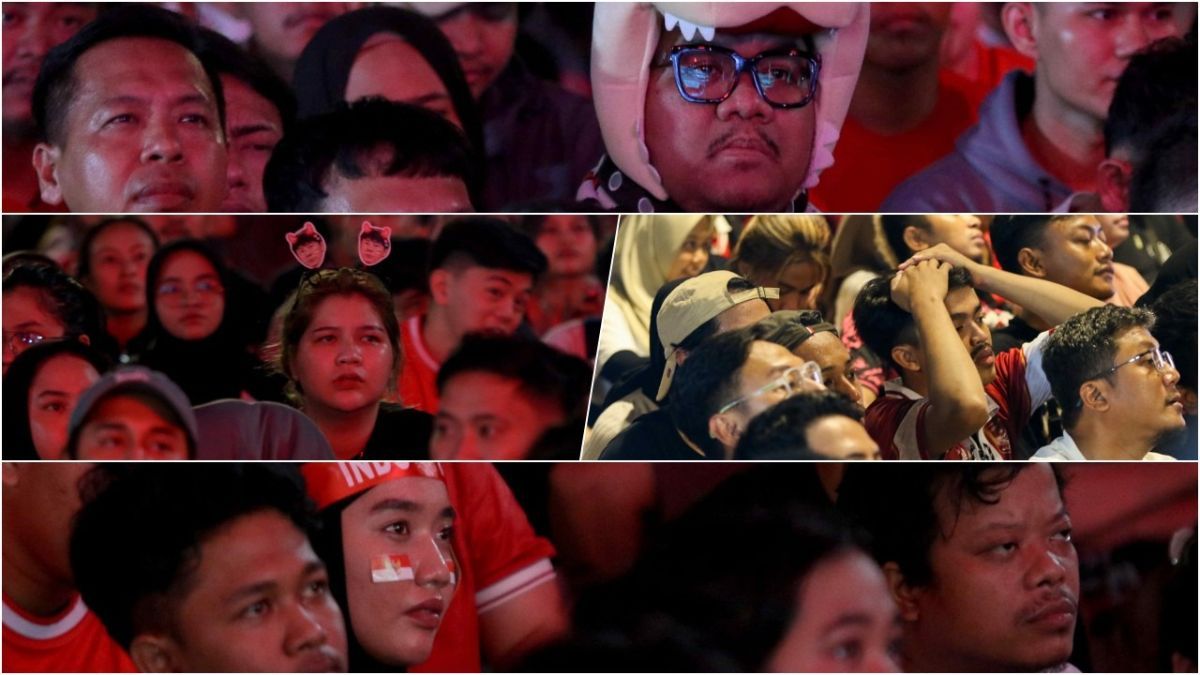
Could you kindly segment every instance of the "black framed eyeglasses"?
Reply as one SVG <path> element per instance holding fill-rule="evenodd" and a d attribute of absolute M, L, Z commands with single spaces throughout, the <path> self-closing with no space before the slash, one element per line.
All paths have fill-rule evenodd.
<path fill-rule="evenodd" d="M 760 96 L 772 107 L 785 109 L 802 107 L 810 103 L 815 96 L 820 67 L 819 56 L 797 49 L 781 49 L 766 51 L 748 59 L 730 49 L 709 45 L 679 45 L 672 49 L 669 57 L 679 94 L 688 102 L 716 104 L 726 100 L 736 88 L 744 71 L 750 73 Z"/>
<path fill-rule="evenodd" d="M 1173 358 L 1170 353 L 1162 350 L 1156 347 L 1136 355 L 1125 361 L 1101 373 L 1087 379 L 1097 379 L 1107 377 L 1126 365 L 1138 362 L 1149 356 L 1152 360 L 1154 367 L 1157 372 L 1161 373 L 1168 369 L 1175 369 L 1175 364 Z"/>

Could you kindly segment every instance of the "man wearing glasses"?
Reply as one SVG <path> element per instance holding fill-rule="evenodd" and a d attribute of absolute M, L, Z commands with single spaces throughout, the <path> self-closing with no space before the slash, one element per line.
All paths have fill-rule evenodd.
<path fill-rule="evenodd" d="M 1156 318 L 1149 310 L 1106 305 L 1078 314 L 1065 322 L 1048 338 L 1044 354 L 1044 368 L 1055 396 L 1063 406 L 1064 434 L 1036 452 L 1032 459 L 1059 460 L 1164 460 L 1172 457 L 1151 451 L 1165 436 L 1184 428 L 1183 397 L 1177 386 L 1180 375 L 1170 354 L 1161 350 L 1158 341 L 1150 334 Z"/>
<path fill-rule="evenodd" d="M 748 212 L 804 210 L 807 206 L 806 189 L 816 184 L 819 172 L 832 164 L 834 147 L 862 61 L 868 25 L 866 3 L 670 3 L 670 11 L 641 3 L 600 3 L 596 8 L 593 37 L 593 79 L 595 103 L 608 154 L 582 186 L 578 197 L 624 211 Z"/>

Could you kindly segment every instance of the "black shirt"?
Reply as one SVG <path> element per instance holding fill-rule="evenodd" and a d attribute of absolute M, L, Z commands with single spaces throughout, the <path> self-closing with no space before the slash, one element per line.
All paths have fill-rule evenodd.
<path fill-rule="evenodd" d="M 382 403 L 380 408 L 374 429 L 363 451 L 355 458 L 366 460 L 429 460 L 429 443 L 433 428 L 434 418 L 429 414 L 413 409 L 390 403 Z"/>
<path fill-rule="evenodd" d="M 629 427 L 616 436 L 601 454 L 599 459 L 606 460 L 701 460 L 709 458 L 688 445 L 674 425 L 667 410 L 661 409 L 642 415 Z"/>

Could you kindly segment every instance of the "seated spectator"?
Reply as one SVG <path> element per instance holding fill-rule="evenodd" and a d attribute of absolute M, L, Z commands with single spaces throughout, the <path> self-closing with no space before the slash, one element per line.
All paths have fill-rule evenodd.
<path fill-rule="evenodd" d="M 784 310 L 819 310 L 830 272 L 829 249 L 831 235 L 829 227 L 824 218 L 819 216 L 756 215 L 748 219 L 737 241 L 730 264 L 731 268 L 757 285 L 779 289 L 779 299 L 767 301 L 773 311 Z"/>
<path fill-rule="evenodd" d="M 134 672 L 138 670 L 126 651 L 112 639 L 99 619 L 80 597 L 69 557 L 69 541 L 73 522 L 80 506 L 79 479 L 92 468 L 80 462 L 7 462 L 3 463 L 2 528 L 4 564 L 2 653 L 6 672 Z M 6 428 L 13 421 L 6 415 Z"/>
<path fill-rule="evenodd" d="M 198 55 L 219 74 L 224 97 L 227 135 L 227 192 L 220 211 L 237 213 L 258 213 L 266 211 L 266 200 L 263 190 L 263 172 L 275 146 L 294 124 L 296 113 L 295 97 L 287 83 L 274 73 L 265 62 L 245 52 L 235 43 L 215 31 L 201 29 Z"/>
<path fill-rule="evenodd" d="M 1033 76 L 1021 70 L 1011 72 L 981 105 L 978 124 L 959 137 L 953 152 L 898 186 L 880 207 L 885 211 L 928 212 L 1049 212 L 1076 191 L 1095 191 L 1096 169 L 1104 158 L 1104 128 L 1116 81 L 1136 51 L 1160 38 L 1183 35 L 1191 25 L 1197 12 L 1187 3 L 1114 5 L 1103 9 L 1108 13 L 1099 21 L 1090 14 L 1090 4 L 1036 3 L 1006 3 L 1002 16 L 1005 31 L 1017 50 L 1037 61 Z M 1090 48 L 1078 49 L 1077 40 L 1083 40 Z"/>
<path fill-rule="evenodd" d="M 261 59 L 284 81 L 291 82 L 299 57 L 306 46 L 323 25 L 347 11 L 353 3 L 337 2 L 250 2 L 235 6 L 238 13 L 250 26 L 251 34 L 248 46 L 250 53 Z"/>
<path fill-rule="evenodd" d="M 401 350 L 400 327 L 394 313 L 391 296 L 377 278 L 358 269 L 344 268 L 316 271 L 303 279 L 283 320 L 278 367 L 288 377 L 288 394 L 322 431 L 337 458 L 390 459 L 419 459 L 427 456 L 432 419 L 429 415 L 383 401 L 395 386 L 404 356 L 419 358 L 410 350 Z"/>
<path fill-rule="evenodd" d="M 1176 385 L 1182 397 L 1184 418 L 1187 424 L 1187 431 L 1159 447 L 1163 452 L 1179 459 L 1197 459 L 1197 404 L 1198 400 L 1196 351 L 1197 337 L 1197 282 L 1194 277 L 1189 281 L 1184 281 L 1173 286 L 1147 306 L 1157 318 L 1150 332 L 1163 349 L 1176 356 L 1177 369 L 1180 375 Z M 1191 260 L 1195 265 L 1195 252 L 1193 247 Z"/>
<path fill-rule="evenodd" d="M 54 210 L 41 201 L 38 180 L 30 161 L 39 138 L 30 103 L 38 72 L 49 49 L 68 39 L 84 25 L 95 18 L 97 9 L 93 2 L 30 2 L 9 4 L 3 28 L 3 162 L 3 209 L 4 213 L 21 212 L 41 212 Z"/>
<path fill-rule="evenodd" d="M 142 672 L 335 672 L 346 670 L 346 636 L 342 615 L 329 591 L 329 574 L 308 540 L 314 517 L 296 472 L 251 462 L 196 465 L 102 465 L 83 479 L 83 503 L 71 536 L 71 568 L 84 600 Z"/>
<path fill-rule="evenodd" d="M 146 327 L 149 312 L 147 303 L 146 280 L 147 267 L 159 246 L 158 238 L 148 224 L 135 217 L 128 216 L 102 220 L 87 231 L 80 244 L 76 276 L 83 285 L 94 294 L 105 314 L 106 336 L 116 342 L 115 353 L 128 354 L 131 349 L 140 349 L 141 345 L 136 344 Z"/>
<path fill-rule="evenodd" d="M 417 2 L 409 5 L 415 10 L 433 18 L 454 47 L 471 92 L 478 103 L 483 122 L 487 160 L 486 179 L 481 201 L 489 210 L 533 199 L 573 199 L 579 180 L 594 166 L 604 149 L 592 102 L 534 75 L 516 52 L 520 13 L 516 2 L 438 4 Z"/>
<path fill-rule="evenodd" d="M 872 536 L 875 558 L 882 566 L 903 624 L 899 664 L 907 672 L 1061 672 L 1074 669 L 1070 664 L 1080 599 L 1079 561 L 1071 536 L 1071 519 L 1064 501 L 1060 476 L 1048 466 L 1024 463 L 1015 465 L 850 466 L 840 488 L 839 507 L 854 515 Z"/>
<path fill-rule="evenodd" d="M 983 322 L 977 290 L 997 294 L 1056 323 L 1099 303 L 1095 299 L 1049 281 L 1019 276 L 971 261 L 943 243 L 908 260 L 893 277 L 871 280 L 860 294 L 853 315 L 863 341 L 901 374 L 900 378 L 886 383 L 882 394 L 867 410 L 866 427 L 881 448 L 885 459 L 1014 459 L 1013 445 L 1033 413 L 1051 394 L 1041 364 L 1046 333 L 1017 349 L 993 353 L 990 331 Z"/>
<path fill-rule="evenodd" d="M 849 4 L 820 8 L 804 3 L 776 5 L 729 3 L 698 6 L 672 5 L 670 14 L 649 4 L 617 3 L 596 5 L 592 44 L 592 80 L 596 109 L 608 155 L 585 179 L 578 197 L 621 212 L 681 211 L 695 213 L 736 213 L 805 211 L 808 189 L 817 184 L 820 172 L 833 163 L 833 149 L 858 76 L 868 29 L 867 5 Z M 750 61 L 775 50 L 788 52 L 775 61 Z M 773 77 L 776 68 L 789 73 L 785 81 Z M 707 72 L 738 73 L 709 79 Z"/>
<path fill-rule="evenodd" d="M 879 448 L 862 425 L 863 409 L 836 392 L 827 391 L 793 396 L 769 408 L 750 422 L 734 452 L 734 459 L 746 461 L 769 460 L 880 460 Z"/>
<path fill-rule="evenodd" d="M 438 411 L 437 372 L 445 360 L 458 349 L 465 334 L 479 332 L 511 335 L 521 326 L 534 283 L 547 267 L 546 258 L 527 237 L 503 221 L 487 217 L 468 217 L 449 222 L 434 242 L 429 258 L 428 275 L 431 300 L 426 314 L 411 317 L 400 327 L 406 359 L 398 373 L 399 399 L 406 405 L 432 414 Z"/>
<path fill-rule="evenodd" d="M 507 460 L 531 458 L 540 441 L 557 429 L 569 429 L 573 438 L 567 455 L 555 459 L 578 459 L 579 433 L 584 421 L 592 371 L 585 362 L 560 352 L 534 339 L 495 335 L 468 335 L 439 369 L 437 375 L 439 406 L 430 445 L 430 456 L 439 460 Z"/>
<path fill-rule="evenodd" d="M 226 148 L 224 103 L 220 80 L 213 67 L 199 60 L 197 30 L 176 13 L 147 5 L 131 5 L 107 11 L 48 54 L 39 73 L 31 104 L 42 137 L 32 156 L 44 202 L 78 212 L 122 213 L 137 212 L 209 212 L 218 210 L 226 194 Z"/>
<path fill-rule="evenodd" d="M 859 386 L 849 351 L 842 342 L 836 327 L 824 321 L 819 312 L 811 310 L 801 311 L 784 310 L 771 315 L 758 324 L 766 331 L 764 339 L 784 347 L 803 360 L 814 362 L 819 367 L 824 387 L 842 396 L 860 408 L 865 408 L 862 391 Z"/>
<path fill-rule="evenodd" d="M 470 195 L 475 173 L 466 141 L 455 127 L 436 114 L 419 107 L 368 99 L 337 111 L 302 120 L 277 145 L 265 169 L 263 184 L 270 212 L 336 212 L 377 213 L 400 212 L 457 212 L 473 210 Z"/>
<path fill-rule="evenodd" d="M 4 398 L 3 455 L 6 460 L 31 459 L 62 459 L 67 442 L 69 417 L 81 395 L 97 381 L 108 368 L 108 360 L 94 349 L 76 340 L 66 339 L 46 342 L 32 346 L 13 361 L 13 367 L 4 374 L 4 387 L 7 392 Z"/>
<path fill-rule="evenodd" d="M 199 431 L 196 460 L 334 460 L 333 451 L 322 432 L 310 418 L 292 407 L 269 401 L 220 400 L 196 406 L 193 410 Z"/>
<path fill-rule="evenodd" d="M 104 375 L 81 395 L 70 416 L 65 458 L 93 461 L 102 460 L 181 460 L 195 458 L 198 433 L 196 420 L 189 401 L 183 391 L 162 374 L 142 367 L 130 366 L 113 370 Z"/>
<path fill-rule="evenodd" d="M 1104 234 L 1105 242 L 1113 251 L 1113 283 L 1114 293 L 1113 304 L 1124 307 L 1132 307 L 1143 294 L 1149 289 L 1149 285 L 1138 270 L 1130 265 L 1117 261 L 1116 250 L 1129 239 L 1131 233 L 1128 214 L 1113 213 L 1111 214 L 1095 214 Z"/>
<path fill-rule="evenodd" d="M 546 272 L 539 280 L 527 310 L 527 317 L 534 331 L 541 336 L 558 324 L 578 318 L 599 317 L 603 309 L 605 286 L 593 273 L 599 237 L 598 225 L 592 217 L 576 214 L 530 215 L 521 219 L 520 228 L 531 238 L 546 257 L 548 263 Z"/>
<path fill-rule="evenodd" d="M 1091 309 L 1068 319 L 1052 333 L 1044 348 L 1043 367 L 1055 397 L 1063 406 L 1064 434 L 1036 452 L 1032 459 L 1066 460 L 1165 459 L 1170 457 L 1152 451 L 1167 434 L 1180 431 L 1185 427 L 1183 397 L 1177 386 L 1180 375 L 1169 352 L 1163 352 L 1151 333 L 1156 317 L 1147 310 L 1110 306 Z"/>
<path fill-rule="evenodd" d="M 100 306 L 93 295 L 54 265 L 44 262 L 26 262 L 5 270 L 2 284 L 3 304 L 3 366 L 5 373 L 15 357 L 28 348 L 45 340 L 75 339 L 86 344 L 90 343 L 91 337 L 103 334 L 103 318 Z"/>

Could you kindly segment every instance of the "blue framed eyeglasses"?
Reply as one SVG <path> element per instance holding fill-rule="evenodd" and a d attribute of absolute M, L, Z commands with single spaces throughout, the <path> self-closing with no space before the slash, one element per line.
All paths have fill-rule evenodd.
<path fill-rule="evenodd" d="M 736 88 L 744 71 L 750 73 L 760 96 L 772 107 L 785 109 L 802 107 L 810 103 L 815 96 L 821 61 L 817 55 L 796 49 L 780 49 L 767 51 L 747 59 L 731 49 L 709 45 L 679 45 L 672 49 L 669 57 L 679 94 L 688 102 L 716 104 L 726 100 Z"/>

